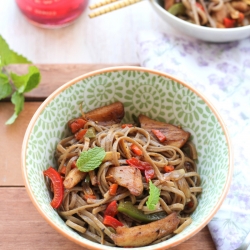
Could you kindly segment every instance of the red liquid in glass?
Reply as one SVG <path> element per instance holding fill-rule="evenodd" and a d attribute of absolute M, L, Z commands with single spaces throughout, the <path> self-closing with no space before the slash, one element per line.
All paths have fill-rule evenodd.
<path fill-rule="evenodd" d="M 15 0 L 18 6 L 22 12 L 28 19 L 30 21 L 36 25 L 49 28 L 53 28 L 62 27 L 72 23 L 75 19 L 79 17 L 87 5 L 88 0 Z"/>

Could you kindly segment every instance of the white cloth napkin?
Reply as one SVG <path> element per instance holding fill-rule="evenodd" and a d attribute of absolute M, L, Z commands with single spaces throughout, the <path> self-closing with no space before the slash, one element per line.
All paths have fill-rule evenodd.
<path fill-rule="evenodd" d="M 144 31 L 138 34 L 137 45 L 137 51 L 141 66 L 147 67 L 165 72 L 177 77 L 192 85 L 206 95 L 219 111 L 223 118 L 228 128 L 231 138 L 234 151 L 234 174 L 232 184 L 227 197 L 222 206 L 208 226 L 216 246 L 218 250 L 232 250 L 238 247 L 244 239 L 250 230 L 250 38 L 240 41 L 222 44 L 213 44 L 200 41 L 191 38 L 178 35 L 158 33 L 151 31 Z"/>

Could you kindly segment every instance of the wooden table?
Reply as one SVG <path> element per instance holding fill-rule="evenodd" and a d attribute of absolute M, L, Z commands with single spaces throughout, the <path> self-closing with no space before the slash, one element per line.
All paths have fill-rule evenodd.
<path fill-rule="evenodd" d="M 85 249 L 68 240 L 51 228 L 34 207 L 27 194 L 25 189 L 21 171 L 21 147 L 24 134 L 30 120 L 36 110 L 44 99 L 58 87 L 69 80 L 80 75 L 100 68 L 107 67 L 107 65 L 94 65 L 73 64 L 69 65 L 36 65 L 40 68 L 42 75 L 42 81 L 39 87 L 26 95 L 26 100 L 23 111 L 13 125 L 6 126 L 5 121 L 13 114 L 13 105 L 7 100 L 0 102 L 0 129 L 1 133 L 0 140 L 0 157 L 1 161 L 0 166 L 0 195 L 1 199 L 0 206 L 0 249 L 8 250 L 11 249 L 39 250 L 53 249 L 67 250 L 72 249 L 76 250 Z M 211 237 L 209 230 L 206 226 L 203 230 L 190 239 L 176 247 L 172 248 L 174 250 L 212 250 L 216 249 Z M 8 68 L 17 73 L 24 73 L 26 66 L 14 65 Z"/>

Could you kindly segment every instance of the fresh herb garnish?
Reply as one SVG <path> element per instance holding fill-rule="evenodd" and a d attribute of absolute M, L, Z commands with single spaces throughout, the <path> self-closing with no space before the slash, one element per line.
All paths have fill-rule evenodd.
<path fill-rule="evenodd" d="M 15 51 L 11 50 L 5 40 L 0 35 L 0 100 L 5 98 L 9 96 L 11 97 L 11 101 L 14 105 L 14 113 L 10 119 L 5 124 L 11 124 L 15 121 L 19 114 L 23 109 L 25 97 L 24 99 L 24 93 L 28 92 L 37 87 L 41 79 L 39 69 L 34 66 L 29 66 L 27 74 L 21 76 L 14 73 L 10 73 L 9 75 L 5 67 L 10 64 L 32 64 L 29 60 L 23 56 L 16 53 Z"/>
<path fill-rule="evenodd" d="M 106 154 L 105 150 L 103 148 L 99 147 L 95 147 L 85 151 L 81 152 L 81 153 L 76 163 L 77 166 L 79 170 L 84 172 L 88 172 L 95 169 L 100 166 L 100 165 Z"/>
<path fill-rule="evenodd" d="M 160 189 L 155 186 L 150 179 L 149 184 L 149 197 L 146 203 L 147 206 L 149 210 L 154 210 L 156 205 L 159 201 L 160 193 Z"/>

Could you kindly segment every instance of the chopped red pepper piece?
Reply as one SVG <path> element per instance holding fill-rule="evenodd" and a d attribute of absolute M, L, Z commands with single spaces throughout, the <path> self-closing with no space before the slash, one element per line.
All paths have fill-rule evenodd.
<path fill-rule="evenodd" d="M 154 174 L 154 169 L 152 167 L 148 162 L 144 162 L 139 160 L 138 159 L 133 157 L 134 158 L 127 159 L 126 161 L 129 165 L 137 168 L 143 171 L 144 171 L 145 177 L 147 182 L 149 182 L 149 180 L 153 178 L 155 173 Z"/>
<path fill-rule="evenodd" d="M 122 123 L 121 128 L 129 127 L 133 127 L 133 124 L 123 124 Z"/>
<path fill-rule="evenodd" d="M 63 175 L 65 175 L 66 171 L 66 166 L 63 166 L 60 171 L 59 173 Z"/>
<path fill-rule="evenodd" d="M 54 195 L 53 199 L 50 204 L 54 208 L 58 208 L 61 204 L 63 200 L 64 190 L 63 181 L 60 174 L 53 168 L 51 167 L 50 166 L 47 170 L 43 171 L 43 174 L 48 177 L 49 177 L 53 185 Z"/>
<path fill-rule="evenodd" d="M 143 153 L 141 149 L 135 144 L 132 144 L 131 147 L 132 152 L 139 156 L 141 156 Z"/>
<path fill-rule="evenodd" d="M 136 167 L 141 170 L 145 170 L 145 168 L 150 167 L 152 166 L 149 164 L 149 163 L 141 161 L 138 159 L 134 157 L 131 158 L 126 160 L 127 163 L 131 166 Z"/>
<path fill-rule="evenodd" d="M 196 2 L 196 6 L 203 11 L 204 11 L 204 8 L 200 3 Z"/>
<path fill-rule="evenodd" d="M 190 201 L 185 205 L 189 208 L 192 208 L 194 206 L 194 202 L 192 200 Z"/>
<path fill-rule="evenodd" d="M 75 138 L 78 140 L 81 140 L 83 138 L 87 131 L 87 129 L 81 129 L 80 131 L 75 134 Z"/>
<path fill-rule="evenodd" d="M 111 216 L 108 215 L 104 217 L 103 224 L 107 226 L 110 226 L 115 229 L 120 226 L 123 226 L 123 223 Z"/>
<path fill-rule="evenodd" d="M 155 172 L 154 174 L 154 170 L 150 165 L 150 168 L 146 169 L 145 170 L 145 177 L 147 182 L 149 182 L 149 180 L 151 180 L 154 176 Z"/>
<path fill-rule="evenodd" d="M 104 216 L 108 215 L 112 217 L 116 217 L 115 216 L 118 212 L 117 208 L 118 206 L 116 201 L 112 201 L 107 207 L 104 213 Z"/>
<path fill-rule="evenodd" d="M 109 194 L 114 196 L 114 194 L 115 196 L 117 191 L 118 185 L 117 183 L 116 183 L 114 183 L 110 185 L 109 190 Z"/>
<path fill-rule="evenodd" d="M 245 17 L 243 13 L 241 12 L 239 12 L 239 16 L 237 20 L 239 23 L 242 23 Z"/>
<path fill-rule="evenodd" d="M 69 124 L 69 126 L 71 130 L 72 133 L 74 134 L 82 128 L 83 128 L 87 121 L 83 119 L 79 118 L 77 119 L 76 119 Z"/>
<path fill-rule="evenodd" d="M 235 25 L 235 20 L 228 18 L 224 18 L 223 21 L 224 26 L 227 28 L 233 28 Z"/>
<path fill-rule="evenodd" d="M 96 196 L 94 195 L 89 194 L 85 194 L 84 197 L 86 200 L 89 199 L 96 199 Z"/>
<path fill-rule="evenodd" d="M 168 165 L 164 167 L 165 172 L 167 173 L 171 172 L 175 169 L 174 166 L 170 165 Z"/>
<path fill-rule="evenodd" d="M 153 129 L 151 130 L 152 132 L 157 138 L 160 142 L 162 142 L 166 141 L 167 138 L 166 137 L 160 130 Z"/>
<path fill-rule="evenodd" d="M 76 165 L 76 161 L 73 161 L 71 165 L 71 169 L 78 167 Z"/>

